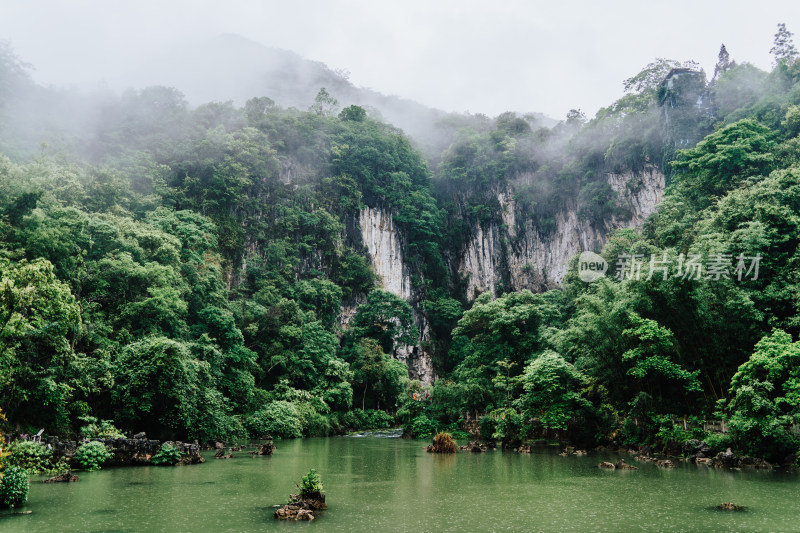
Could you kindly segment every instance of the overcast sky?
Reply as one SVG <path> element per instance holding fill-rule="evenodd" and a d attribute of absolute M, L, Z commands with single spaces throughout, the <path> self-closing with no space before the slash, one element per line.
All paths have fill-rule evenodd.
<path fill-rule="evenodd" d="M 785 22 L 790 30 L 800 33 L 800 2 L 796 0 L 747 2 L 691 0 L 649 1 L 529 1 L 339 0 L 333 1 L 179 0 L 0 0 L 0 39 L 10 41 L 18 56 L 35 66 L 34 77 L 42 83 L 87 85 L 104 79 L 115 88 L 127 82 L 126 71 L 166 49 L 229 32 L 269 46 L 283 48 L 349 72 L 352 83 L 450 111 L 467 111 L 495 115 L 506 110 L 543 112 L 561 119 L 570 108 L 582 108 L 589 116 L 622 95 L 622 82 L 655 58 L 695 59 L 711 76 L 720 44 L 725 43 L 733 59 L 769 69 L 771 60 L 769 53 L 777 22 Z"/>

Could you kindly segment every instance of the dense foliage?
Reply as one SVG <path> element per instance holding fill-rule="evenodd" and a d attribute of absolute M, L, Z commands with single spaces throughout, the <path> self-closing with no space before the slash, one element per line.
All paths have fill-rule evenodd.
<path fill-rule="evenodd" d="M 293 438 L 402 423 L 411 435 L 430 436 L 443 429 L 455 433 L 464 419 L 480 420 L 481 434 L 511 443 L 539 435 L 637 444 L 679 439 L 671 420 L 727 417 L 734 447 L 773 458 L 798 451 L 796 382 L 800 240 L 800 64 L 785 25 L 776 37 L 772 73 L 732 61 L 724 48 L 710 84 L 694 63 L 658 59 L 624 82 L 625 96 L 589 120 L 577 109 L 552 128 L 533 115 L 449 115 L 441 127 L 452 133 L 445 150 L 415 146 L 400 130 L 376 120 L 371 110 L 339 104 L 324 88 L 307 111 L 281 108 L 267 97 L 252 98 L 240 109 L 229 103 L 211 103 L 192 109 L 177 90 L 152 86 L 93 104 L 96 122 L 70 126 L 60 113 L 66 97 L 37 86 L 7 47 L 0 48 L 0 111 L 33 109 L 31 93 L 53 120 L 24 122 L 15 112 L 0 130 L 0 279 L 0 405 L 15 428 L 107 439 L 141 430 L 162 439 Z M 600 233 L 628 214 L 605 176 L 662 169 L 670 180 L 663 202 L 642 228 L 614 232 L 601 253 L 612 267 L 639 258 L 644 276 L 622 271 L 590 284 L 580 281 L 573 263 L 559 290 L 510 292 L 502 280 L 491 294 L 471 295 L 453 262 L 473 228 L 492 222 L 502 226 L 498 238 L 516 244 L 517 229 L 503 225 L 503 194 L 520 205 L 517 224 L 534 226 L 544 239 L 552 237 L 558 213 L 567 208 Z M 411 301 L 381 290 L 358 228 L 359 213 L 366 207 L 391 211 L 411 280 Z M 432 355 L 438 380 L 429 388 L 409 379 L 406 354 L 421 349 Z M 698 276 L 647 268 L 667 264 L 679 267 L 716 264 Z M 88 468 L 103 462 L 98 442 L 79 448 Z M 39 138 L 55 139 L 57 149 L 39 148 Z"/>

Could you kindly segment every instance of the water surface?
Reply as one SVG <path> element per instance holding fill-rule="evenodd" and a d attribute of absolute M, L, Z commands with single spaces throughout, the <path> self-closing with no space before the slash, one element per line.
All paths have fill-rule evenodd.
<path fill-rule="evenodd" d="M 422 442 L 370 436 L 280 441 L 273 457 L 254 457 L 239 451 L 232 460 L 216 460 L 208 454 L 206 464 L 181 467 L 125 467 L 80 474 L 79 483 L 43 484 L 32 480 L 28 503 L 22 510 L 34 511 L 29 515 L 0 514 L 0 531 L 46 532 L 63 531 L 111 532 L 186 531 L 243 532 L 291 528 L 296 531 L 370 531 L 800 531 L 800 479 L 796 473 L 747 471 L 731 472 L 679 463 L 677 468 L 667 470 L 643 463 L 638 471 L 604 471 L 595 466 L 602 460 L 616 461 L 617 455 L 560 456 L 551 448 L 543 448 L 528 456 L 501 451 L 440 456 L 425 453 Z M 312 523 L 289 523 L 274 521 L 272 505 L 282 503 L 311 466 L 321 472 L 330 508 Z M 729 501 L 748 507 L 744 514 L 716 511 L 713 506 Z"/>

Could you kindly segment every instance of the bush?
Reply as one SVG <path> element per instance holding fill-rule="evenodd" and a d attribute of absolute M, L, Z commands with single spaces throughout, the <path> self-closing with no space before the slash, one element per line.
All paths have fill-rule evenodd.
<path fill-rule="evenodd" d="M 515 410 L 511 408 L 502 408 L 494 410 L 490 415 L 496 417 L 496 429 L 493 438 L 501 440 L 503 448 L 509 448 L 516 447 L 521 441 L 523 437 L 522 431 L 523 419 L 521 415 Z"/>
<path fill-rule="evenodd" d="M 480 418 L 479 424 L 480 434 L 482 439 L 487 440 L 493 440 L 493 436 L 497 429 L 497 421 L 494 417 L 489 415 L 486 415 Z"/>
<path fill-rule="evenodd" d="M 26 501 L 29 488 L 29 483 L 27 475 L 23 469 L 9 464 L 4 471 L 0 480 L 0 507 L 13 507 Z"/>
<path fill-rule="evenodd" d="M 263 409 L 246 418 L 245 425 L 252 438 L 260 438 L 268 436 L 283 438 L 298 438 L 303 436 L 303 427 L 300 413 L 294 404 L 286 401 L 273 401 Z"/>
<path fill-rule="evenodd" d="M 80 446 L 77 450 L 75 456 L 76 462 L 85 470 L 92 471 L 101 469 L 102 464 L 113 456 L 103 443 L 98 441 L 91 441 Z"/>
<path fill-rule="evenodd" d="M 380 410 L 370 410 L 354 409 L 341 416 L 340 421 L 342 425 L 351 430 L 376 429 L 383 429 L 391 427 L 394 422 L 394 418 L 387 412 Z"/>
<path fill-rule="evenodd" d="M 307 475 L 302 477 L 301 486 L 301 497 L 315 496 L 322 493 L 323 487 L 320 475 L 312 468 Z"/>
<path fill-rule="evenodd" d="M 424 414 L 416 417 L 403 429 L 414 438 L 425 438 L 429 437 L 437 432 L 439 428 L 439 424 L 435 421 L 431 420 Z"/>
<path fill-rule="evenodd" d="M 179 449 L 172 445 L 168 444 L 164 444 L 160 448 L 151 458 L 151 464 L 159 466 L 173 466 L 182 460 L 183 454 Z"/>
<path fill-rule="evenodd" d="M 427 450 L 436 453 L 455 453 L 457 450 L 457 445 L 451 434 L 444 432 L 439 432 L 434 437 L 432 446 Z"/>
<path fill-rule="evenodd" d="M 454 422 L 449 424 L 443 428 L 444 431 L 452 435 L 454 439 L 469 439 L 473 436 L 468 432 L 462 430 L 460 426 L 460 422 Z"/>
<path fill-rule="evenodd" d="M 13 442 L 7 449 L 12 454 L 6 458 L 7 465 L 13 465 L 18 467 L 25 471 L 27 475 L 43 474 L 48 473 L 56 473 L 66 469 L 65 462 L 53 463 L 53 456 L 52 451 L 47 449 L 45 445 L 37 442 L 17 440 Z"/>
<path fill-rule="evenodd" d="M 365 412 L 366 416 L 367 427 L 364 429 L 386 429 L 391 427 L 394 423 L 394 419 L 391 414 L 381 410 L 369 410 Z"/>
<path fill-rule="evenodd" d="M 78 419 L 86 423 L 86 425 L 81 427 L 80 432 L 82 434 L 89 439 L 93 439 L 124 438 L 125 436 L 120 430 L 115 427 L 112 420 L 99 420 L 95 417 L 89 416 L 83 416 Z"/>

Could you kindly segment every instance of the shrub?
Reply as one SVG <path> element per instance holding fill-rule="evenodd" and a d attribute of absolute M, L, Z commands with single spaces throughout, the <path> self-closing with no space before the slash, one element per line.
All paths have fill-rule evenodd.
<path fill-rule="evenodd" d="M 245 424 L 252 438 L 259 438 L 269 436 L 283 438 L 297 438 L 302 437 L 303 429 L 300 412 L 292 403 L 285 401 L 273 401 L 264 408 L 247 418 Z"/>
<path fill-rule="evenodd" d="M 389 428 L 393 426 L 395 422 L 394 417 L 390 413 L 380 410 L 373 410 L 370 414 L 369 424 L 371 428 L 380 429 L 385 429 Z"/>
<path fill-rule="evenodd" d="M 53 470 L 52 457 L 52 451 L 47 449 L 45 445 L 37 442 L 18 440 L 11 443 L 7 450 L 12 454 L 6 459 L 7 465 L 13 465 L 22 469 L 28 475 L 47 473 Z"/>
<path fill-rule="evenodd" d="M 497 429 L 497 421 L 494 417 L 489 415 L 486 415 L 480 418 L 479 424 L 480 434 L 482 439 L 487 440 L 493 440 L 493 436 Z"/>
<path fill-rule="evenodd" d="M 416 417 L 403 429 L 414 438 L 425 438 L 429 437 L 437 432 L 439 428 L 439 424 L 435 421 L 431 420 L 424 414 Z"/>
<path fill-rule="evenodd" d="M 114 425 L 113 420 L 99 420 L 95 417 L 89 416 L 83 416 L 78 419 L 86 423 L 86 425 L 81 427 L 80 431 L 86 438 L 91 439 L 122 438 L 126 436 L 118 429 Z"/>
<path fill-rule="evenodd" d="M 329 435 L 332 433 L 331 426 L 327 416 L 314 412 L 307 415 L 305 423 L 304 432 L 305 436 L 314 437 L 324 437 Z"/>
<path fill-rule="evenodd" d="M 77 450 L 75 456 L 76 462 L 85 470 L 90 471 L 99 470 L 104 462 L 111 458 L 112 454 L 102 442 L 96 441 L 91 441 L 80 446 Z"/>
<path fill-rule="evenodd" d="M 340 424 L 351 430 L 374 429 L 382 429 L 391 427 L 394 422 L 394 417 L 390 414 L 381 410 L 364 410 L 356 408 L 340 416 Z"/>
<path fill-rule="evenodd" d="M 179 449 L 172 445 L 168 444 L 164 444 L 160 448 L 151 458 L 151 463 L 158 466 L 173 466 L 182 460 L 183 454 Z"/>
<path fill-rule="evenodd" d="M 13 465 L 8 465 L 4 471 L 0 480 L 0 507 L 13 507 L 26 501 L 29 488 L 29 483 L 27 475 L 23 469 Z"/>
<path fill-rule="evenodd" d="M 497 423 L 495 432 L 492 437 L 501 440 L 504 448 L 516 447 L 523 437 L 522 432 L 523 418 L 517 411 L 511 408 L 501 408 L 495 410 L 490 414 L 496 418 Z"/>
<path fill-rule="evenodd" d="M 301 491 L 301 496 L 303 498 L 314 495 L 321 494 L 323 489 L 323 486 L 320 475 L 312 468 L 307 475 L 303 476 L 300 487 Z"/>
<path fill-rule="evenodd" d="M 427 449 L 434 453 L 455 453 L 457 450 L 457 445 L 451 434 L 444 432 L 439 432 L 434 437 L 432 446 Z"/>

